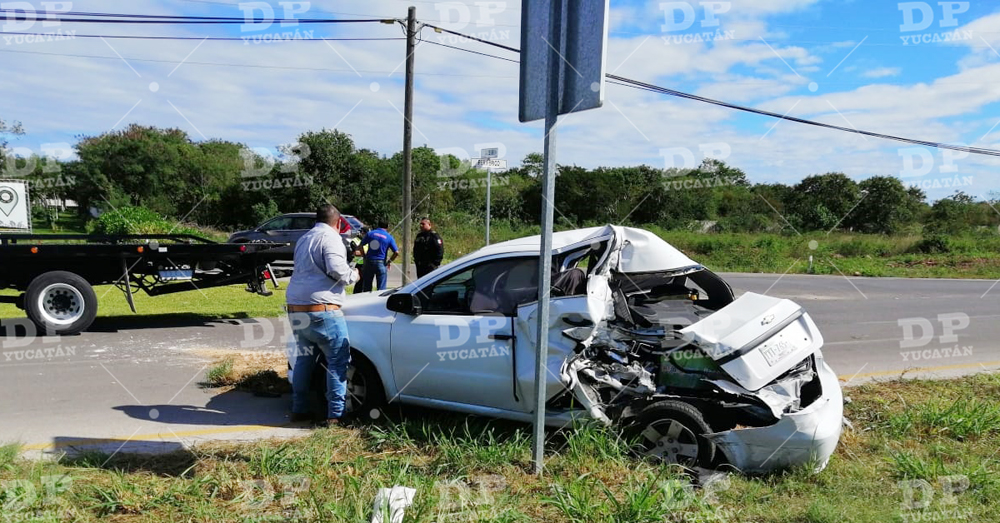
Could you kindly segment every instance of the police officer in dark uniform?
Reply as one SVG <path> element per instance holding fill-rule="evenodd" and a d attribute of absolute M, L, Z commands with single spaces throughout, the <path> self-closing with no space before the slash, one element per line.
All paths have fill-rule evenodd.
<path fill-rule="evenodd" d="M 418 278 L 419 278 L 431 272 L 439 267 L 442 261 L 444 252 L 443 240 L 433 229 L 433 225 L 429 219 L 425 217 L 419 223 L 421 231 L 416 237 L 413 251 L 415 264 Z"/>

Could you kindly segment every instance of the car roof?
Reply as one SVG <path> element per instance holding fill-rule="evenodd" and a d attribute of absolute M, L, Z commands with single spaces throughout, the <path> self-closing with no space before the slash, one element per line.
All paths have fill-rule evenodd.
<path fill-rule="evenodd" d="M 314 212 L 294 212 L 292 213 L 284 213 L 278 217 L 315 217 L 316 213 Z M 359 223 L 363 223 L 353 215 L 341 214 L 342 217 L 347 220 L 354 220 Z"/>
<path fill-rule="evenodd" d="M 554 254 L 579 246 L 584 248 L 590 243 L 605 241 L 613 237 L 620 248 L 619 258 L 615 263 L 615 270 L 627 274 L 635 274 L 692 269 L 700 270 L 702 266 L 652 232 L 637 228 L 608 225 L 601 227 L 594 227 L 558 232 L 554 232 L 552 238 L 552 250 Z M 446 267 L 457 267 L 498 256 L 539 256 L 541 240 L 540 234 L 489 245 L 472 252 L 450 263 Z M 410 293 L 424 279 L 419 279 L 401 288 Z M 446 268 L 442 267 L 423 278 L 431 278 Z"/>
<path fill-rule="evenodd" d="M 473 252 L 478 256 L 494 254 L 515 252 L 522 253 L 532 253 L 536 254 L 540 252 L 541 235 L 534 235 L 489 245 Z M 568 231 L 554 232 L 552 238 L 552 249 L 557 250 L 583 241 L 589 237 L 593 236 L 605 229 L 605 227 L 590 227 L 592 228 L 577 229 Z"/>
<path fill-rule="evenodd" d="M 572 246 L 585 245 L 589 241 L 598 241 L 611 235 L 620 236 L 626 243 L 619 268 L 622 272 L 633 273 L 663 270 L 671 270 L 698 265 L 680 251 L 651 232 L 644 229 L 606 225 L 558 232 L 554 232 L 552 238 L 552 249 L 554 253 Z M 541 235 L 535 235 L 489 245 L 479 249 L 456 261 L 501 254 L 519 254 L 536 256 L 540 253 Z"/>

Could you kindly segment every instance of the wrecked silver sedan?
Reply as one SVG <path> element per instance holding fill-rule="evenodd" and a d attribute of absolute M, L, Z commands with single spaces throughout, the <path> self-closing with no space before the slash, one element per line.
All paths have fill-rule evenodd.
<path fill-rule="evenodd" d="M 642 454 L 684 466 L 731 467 L 747 472 L 762 472 L 797 466 L 823 468 L 836 447 L 842 427 L 842 396 L 838 379 L 822 358 L 822 336 L 807 313 L 791 301 L 747 292 L 737 300 L 726 282 L 647 230 L 608 226 L 555 233 L 553 240 L 553 275 L 548 332 L 547 424 L 562 427 L 584 416 L 622 429 Z M 385 400 L 523 421 L 532 419 L 535 344 L 537 335 L 539 236 L 489 245 L 397 290 L 351 296 L 343 308 L 348 322 L 353 353 L 349 382 L 349 408 L 359 414 L 377 416 L 379 404 Z"/>

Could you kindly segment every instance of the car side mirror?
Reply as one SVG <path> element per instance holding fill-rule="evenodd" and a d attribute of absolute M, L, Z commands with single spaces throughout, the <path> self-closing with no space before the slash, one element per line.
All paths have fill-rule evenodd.
<path fill-rule="evenodd" d="M 422 310 L 421 304 L 419 298 L 412 294 L 402 293 L 394 293 L 388 297 L 386 306 L 388 310 L 409 315 L 417 315 L 421 314 Z"/>

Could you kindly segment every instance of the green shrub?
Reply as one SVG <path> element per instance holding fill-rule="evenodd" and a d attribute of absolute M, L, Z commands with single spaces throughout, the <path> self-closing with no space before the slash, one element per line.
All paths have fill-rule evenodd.
<path fill-rule="evenodd" d="M 918 242 L 912 247 L 911 251 L 915 253 L 924 254 L 943 254 L 951 252 L 951 243 L 947 236 L 935 234 L 924 238 Z"/>
<path fill-rule="evenodd" d="M 118 235 L 133 234 L 201 234 L 198 230 L 171 223 L 154 212 L 144 207 L 123 206 L 105 213 L 87 225 L 87 231 L 92 234 Z"/>
<path fill-rule="evenodd" d="M 774 220 L 765 215 L 759 214 L 737 214 L 739 215 L 730 216 L 719 219 L 715 227 L 716 231 L 721 232 L 762 232 L 771 229 L 774 225 Z"/>
<path fill-rule="evenodd" d="M 880 256 L 881 257 L 892 255 L 892 247 L 884 238 L 864 236 L 851 238 L 851 239 L 836 246 L 836 252 L 846 257 Z"/>

